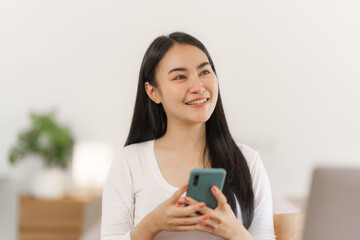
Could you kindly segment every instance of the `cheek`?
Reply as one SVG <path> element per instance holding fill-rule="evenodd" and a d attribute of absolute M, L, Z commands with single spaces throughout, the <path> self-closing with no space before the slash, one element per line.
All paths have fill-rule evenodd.
<path fill-rule="evenodd" d="M 174 85 L 169 88 L 166 94 L 166 98 L 171 101 L 176 101 L 183 100 L 185 96 L 187 91 L 186 90 L 184 87 L 184 85 L 178 84 L 179 85 Z"/>
<path fill-rule="evenodd" d="M 167 88 L 165 94 L 162 94 L 161 97 L 163 104 L 166 106 L 173 105 L 171 104 L 178 103 L 179 101 L 183 101 L 184 97 L 184 95 L 180 88 Z"/>
<path fill-rule="evenodd" d="M 211 82 L 210 80 L 211 85 L 210 83 L 209 88 L 213 96 L 213 97 L 217 97 L 218 93 L 218 83 L 216 78 L 214 78 Z"/>
<path fill-rule="evenodd" d="M 212 100 L 211 104 L 213 109 L 214 108 L 215 108 L 217 102 L 218 96 L 218 83 L 216 79 L 214 80 L 216 81 L 213 81 L 210 92 L 211 94 Z"/>

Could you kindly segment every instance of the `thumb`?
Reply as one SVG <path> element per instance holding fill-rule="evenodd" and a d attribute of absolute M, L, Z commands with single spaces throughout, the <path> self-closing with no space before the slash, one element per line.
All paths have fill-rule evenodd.
<path fill-rule="evenodd" d="M 183 185 L 181 188 L 180 188 L 172 195 L 170 199 L 171 203 L 177 204 L 180 198 L 185 191 L 186 193 L 187 187 L 188 189 L 188 184 Z"/>
<path fill-rule="evenodd" d="M 227 198 L 226 197 L 219 188 L 217 188 L 214 184 L 211 189 L 214 196 L 218 202 L 218 206 L 225 206 L 227 202 Z"/>

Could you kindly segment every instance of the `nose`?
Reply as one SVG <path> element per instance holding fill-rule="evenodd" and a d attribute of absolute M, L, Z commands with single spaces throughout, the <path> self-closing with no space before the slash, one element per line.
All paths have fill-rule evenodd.
<path fill-rule="evenodd" d="M 189 89 L 190 93 L 201 93 L 205 91 L 205 88 L 202 80 L 195 74 L 189 79 Z"/>

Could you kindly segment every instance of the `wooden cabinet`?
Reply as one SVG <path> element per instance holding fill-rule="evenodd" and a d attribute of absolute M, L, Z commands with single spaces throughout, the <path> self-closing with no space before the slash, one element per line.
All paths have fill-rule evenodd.
<path fill-rule="evenodd" d="M 86 197 L 65 197 L 61 199 L 53 200 L 44 200 L 38 199 L 28 196 L 21 196 L 20 199 L 19 224 L 19 240 L 78 240 L 82 234 L 85 227 L 86 221 L 85 217 L 90 214 L 86 213 L 88 210 L 87 205 L 89 205 L 91 199 Z"/>

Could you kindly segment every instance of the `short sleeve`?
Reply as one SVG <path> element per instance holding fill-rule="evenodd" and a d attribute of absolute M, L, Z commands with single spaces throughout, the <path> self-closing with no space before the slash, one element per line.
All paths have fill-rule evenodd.
<path fill-rule="evenodd" d="M 273 217 L 272 196 L 270 184 L 267 173 L 258 152 L 255 152 L 249 165 L 250 172 L 252 177 L 254 195 L 255 199 L 254 210 L 254 215 L 252 223 L 249 229 L 250 234 L 257 240 L 275 240 Z"/>
<path fill-rule="evenodd" d="M 126 160 L 121 152 L 119 152 L 111 167 L 106 181 L 104 186 L 102 198 L 102 208 L 101 231 L 101 240 L 130 240 L 130 232 L 134 226 L 134 197 L 133 184 L 130 165 Z"/>

